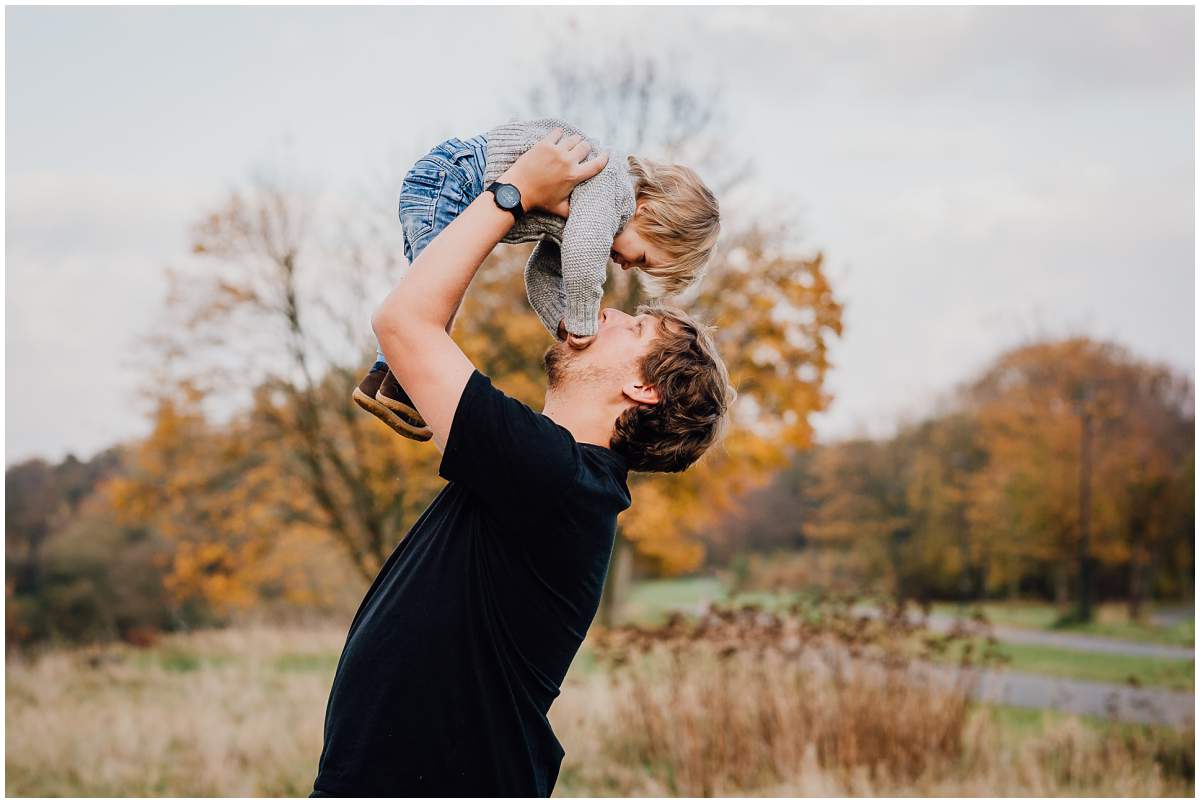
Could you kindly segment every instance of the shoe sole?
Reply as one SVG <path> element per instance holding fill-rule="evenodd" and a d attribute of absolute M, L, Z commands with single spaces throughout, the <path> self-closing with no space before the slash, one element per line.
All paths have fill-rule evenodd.
<path fill-rule="evenodd" d="M 374 399 L 399 416 L 407 422 L 417 427 L 426 427 L 427 425 L 416 409 L 399 401 L 377 393 Z"/>
<path fill-rule="evenodd" d="M 413 426 L 380 403 L 356 387 L 352 396 L 355 403 L 368 412 L 374 415 L 403 437 L 422 442 L 430 440 L 433 435 L 428 428 L 419 428 Z"/>

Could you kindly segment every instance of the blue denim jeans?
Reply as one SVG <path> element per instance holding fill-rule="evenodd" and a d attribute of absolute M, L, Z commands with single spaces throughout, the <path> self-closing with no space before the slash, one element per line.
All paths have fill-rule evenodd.
<path fill-rule="evenodd" d="M 399 200 L 399 217 L 403 230 L 404 252 L 410 266 L 428 244 L 482 192 L 486 165 L 486 137 L 481 135 L 464 140 L 453 138 L 442 142 L 417 161 L 403 179 Z M 382 351 L 377 348 L 377 362 L 385 362 Z"/>

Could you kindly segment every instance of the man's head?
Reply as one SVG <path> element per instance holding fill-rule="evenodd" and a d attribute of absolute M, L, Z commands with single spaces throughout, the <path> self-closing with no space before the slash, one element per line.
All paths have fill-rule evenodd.
<path fill-rule="evenodd" d="M 680 472 L 689 467 L 719 438 L 725 427 L 726 415 L 736 395 L 707 329 L 680 310 L 662 305 L 643 305 L 633 317 L 614 309 L 604 309 L 595 341 L 586 350 L 578 351 L 561 342 L 548 349 L 544 358 L 550 392 L 568 392 L 582 403 L 594 403 L 617 412 L 609 447 L 623 456 L 632 470 L 650 472 Z"/>

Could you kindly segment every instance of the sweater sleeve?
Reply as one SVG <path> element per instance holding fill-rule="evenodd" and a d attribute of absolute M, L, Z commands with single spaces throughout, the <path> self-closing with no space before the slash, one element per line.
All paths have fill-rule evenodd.
<path fill-rule="evenodd" d="M 570 196 L 570 210 L 564 229 L 561 251 L 561 267 L 566 308 L 565 323 L 568 332 L 583 336 L 596 334 L 603 290 L 613 241 L 623 222 L 619 208 L 620 195 L 616 164 L 612 159 L 600 174 L 578 185 Z"/>
<path fill-rule="evenodd" d="M 557 339 L 558 323 L 565 319 L 566 304 L 561 267 L 561 255 L 559 245 L 547 237 L 538 242 L 530 255 L 525 268 L 525 282 L 528 298 L 531 306 L 548 331 Z"/>

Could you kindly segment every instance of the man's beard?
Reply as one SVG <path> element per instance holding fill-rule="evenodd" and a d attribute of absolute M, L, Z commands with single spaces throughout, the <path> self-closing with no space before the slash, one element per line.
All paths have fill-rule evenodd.
<path fill-rule="evenodd" d="M 611 365 L 601 366 L 583 362 L 584 352 L 573 349 L 564 342 L 560 341 L 547 349 L 543 356 L 543 366 L 547 375 L 548 391 L 564 390 L 569 385 L 576 389 L 590 385 L 595 391 L 612 391 L 621 386 L 634 369 L 632 364 L 625 366 Z"/>
<path fill-rule="evenodd" d="M 558 342 L 548 348 L 543 356 L 543 366 L 547 375 L 548 390 L 554 390 L 559 388 L 569 373 L 569 367 L 577 355 L 565 342 Z"/>

